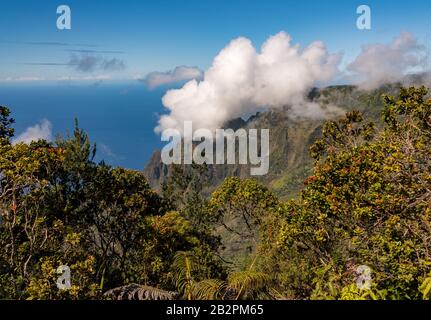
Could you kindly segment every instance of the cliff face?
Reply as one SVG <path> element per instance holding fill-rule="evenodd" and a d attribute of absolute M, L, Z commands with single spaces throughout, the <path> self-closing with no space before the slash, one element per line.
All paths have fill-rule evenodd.
<path fill-rule="evenodd" d="M 290 198 L 296 196 L 301 188 L 304 180 L 310 173 L 312 162 L 309 156 L 308 149 L 320 135 L 323 124 L 328 120 L 338 118 L 348 111 L 355 109 L 362 111 L 367 118 L 378 122 L 383 105 L 381 99 L 382 93 L 396 94 L 400 85 L 387 85 L 377 90 L 369 91 L 362 91 L 350 86 L 335 86 L 322 89 L 313 89 L 309 95 L 310 101 L 319 103 L 325 111 L 325 117 L 316 119 L 304 118 L 291 115 L 288 107 L 276 111 L 272 110 L 260 113 L 252 117 L 247 121 L 240 119 L 234 119 L 224 127 L 234 129 L 243 128 L 270 129 L 270 167 L 268 175 L 255 177 L 266 185 L 282 198 Z M 245 178 L 250 176 L 250 165 L 208 165 L 208 172 L 213 188 L 220 184 L 227 176 L 237 176 Z M 146 176 L 153 187 L 159 188 L 161 184 L 171 174 L 171 168 L 161 162 L 160 151 L 156 150 L 144 170 Z"/>

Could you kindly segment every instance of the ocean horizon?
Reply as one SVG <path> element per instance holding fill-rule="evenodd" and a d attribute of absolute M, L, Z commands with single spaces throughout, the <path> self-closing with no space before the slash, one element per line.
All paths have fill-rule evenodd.
<path fill-rule="evenodd" d="M 52 132 L 54 137 L 59 135 L 64 136 L 73 132 L 75 118 L 78 119 L 79 126 L 88 133 L 92 143 L 97 142 L 97 152 L 96 161 L 104 160 L 107 164 L 139 170 L 143 169 L 154 151 L 162 146 L 159 135 L 154 132 L 159 116 L 165 110 L 160 100 L 169 88 L 162 87 L 151 90 L 137 81 L 104 82 L 91 82 L 76 83 L 68 82 L 12 83 L 0 84 L 0 105 L 8 106 L 12 112 L 12 116 L 16 121 L 14 126 L 16 137 L 28 128 L 37 124 L 46 119 L 52 124 Z"/>

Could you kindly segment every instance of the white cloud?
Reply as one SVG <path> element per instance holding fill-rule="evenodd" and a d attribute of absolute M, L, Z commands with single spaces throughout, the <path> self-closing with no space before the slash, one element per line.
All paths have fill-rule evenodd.
<path fill-rule="evenodd" d="M 18 77 L 9 77 L 2 79 L 0 79 L 0 81 L 11 82 L 23 82 L 38 81 L 42 81 L 46 80 L 46 79 L 42 77 L 30 76 L 20 76 Z"/>
<path fill-rule="evenodd" d="M 375 44 L 363 46 L 361 52 L 355 60 L 347 67 L 348 71 L 352 72 L 353 82 L 357 84 L 364 89 L 371 89 L 379 86 L 385 83 L 391 83 L 401 81 L 408 72 L 422 72 L 425 67 L 427 59 L 427 55 L 426 48 L 418 43 L 416 39 L 411 33 L 403 32 L 389 44 Z"/>
<path fill-rule="evenodd" d="M 201 70 L 195 67 L 179 66 L 173 70 L 165 72 L 152 72 L 147 75 L 144 79 L 138 79 L 143 82 L 150 88 L 154 88 L 163 85 L 174 83 L 181 81 L 189 80 L 194 79 L 201 79 L 203 74 Z"/>
<path fill-rule="evenodd" d="M 163 104 L 169 110 L 169 114 L 161 116 L 156 132 L 169 128 L 182 129 L 184 121 L 193 121 L 193 129 L 204 128 L 213 130 L 221 126 L 228 120 L 258 111 L 261 107 L 280 108 L 289 104 L 294 116 L 305 116 L 320 117 L 325 113 L 320 107 L 306 102 L 305 96 L 316 83 L 330 81 L 338 72 L 338 66 L 341 56 L 337 54 L 328 54 L 323 42 L 314 42 L 304 49 L 297 45 L 291 44 L 291 38 L 286 32 L 281 32 L 273 36 L 269 37 L 262 47 L 260 52 L 256 51 L 249 39 L 242 37 L 232 40 L 214 59 L 211 68 L 205 72 L 203 81 L 191 80 L 180 89 L 168 91 L 163 98 Z"/>
<path fill-rule="evenodd" d="M 41 139 L 49 141 L 52 140 L 52 125 L 48 120 L 44 119 L 40 123 L 33 126 L 27 128 L 23 133 L 16 137 L 13 141 L 14 144 L 21 143 L 25 143 L 29 144 L 33 141 L 41 140 Z"/>
<path fill-rule="evenodd" d="M 65 76 L 45 78 L 39 77 L 9 77 L 2 79 L 0 79 L 0 82 L 30 82 L 35 81 L 33 82 L 42 81 L 102 81 L 106 80 L 107 81 L 115 79 L 110 75 L 101 74 L 99 75 L 94 75 L 72 76 Z"/>
<path fill-rule="evenodd" d="M 64 81 L 106 81 L 114 79 L 109 75 L 97 75 L 95 76 L 91 76 L 73 77 L 62 77 L 54 79 L 51 80 Z"/>
<path fill-rule="evenodd" d="M 99 145 L 101 153 L 105 156 L 112 158 L 115 158 L 116 156 L 116 155 L 111 149 L 108 145 L 102 143 Z"/>

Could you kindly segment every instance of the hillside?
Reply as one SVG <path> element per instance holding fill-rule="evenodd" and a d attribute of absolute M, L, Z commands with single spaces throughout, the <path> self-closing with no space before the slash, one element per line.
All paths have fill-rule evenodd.
<path fill-rule="evenodd" d="M 257 178 L 283 199 L 294 198 L 301 188 L 304 180 L 309 174 L 312 166 L 312 162 L 308 150 L 310 146 L 321 134 L 322 125 L 328 120 L 338 118 L 348 111 L 355 109 L 363 112 L 366 117 L 376 122 L 380 122 L 380 113 L 383 107 L 381 97 L 383 93 L 395 94 L 399 90 L 400 84 L 385 85 L 377 90 L 365 91 L 352 86 L 333 86 L 320 89 L 314 88 L 309 95 L 310 101 L 319 103 L 327 112 L 327 118 L 315 120 L 308 118 L 299 118 L 290 116 L 288 105 L 282 110 L 271 110 L 257 114 L 246 121 L 239 119 L 234 119 L 224 127 L 233 129 L 242 128 L 248 129 L 253 128 L 261 129 L 270 128 L 270 167 L 268 175 Z M 211 186 L 208 191 L 219 185 L 226 177 L 233 176 L 245 178 L 250 176 L 249 165 L 209 165 L 208 170 L 208 175 L 211 182 Z M 144 170 L 144 174 L 148 179 L 152 187 L 158 189 L 171 173 L 171 168 L 160 162 L 160 150 L 156 150 Z"/>
<path fill-rule="evenodd" d="M 431 102 L 427 88 L 402 88 L 396 96 L 385 96 L 382 121 L 374 126 L 358 112 L 348 112 L 345 117 L 325 124 L 323 131 L 321 122 L 288 117 L 289 108 L 281 112 L 264 112 L 246 121 L 235 120 L 227 126 L 272 128 L 273 134 L 271 148 L 272 164 L 270 174 L 260 180 L 285 197 L 292 197 L 301 187 L 301 176 L 291 174 L 299 171 L 305 175 L 311 162 L 313 172 L 304 185 L 300 196 L 291 201 L 284 201 L 255 179 L 227 178 L 209 196 L 205 197 L 223 178 L 232 175 L 248 176 L 245 167 L 190 165 L 187 173 L 179 166 L 166 167 L 158 165 L 164 178 L 169 177 L 160 194 L 152 190 L 142 172 L 93 161 L 95 149 L 86 133 L 76 125 L 73 135 L 52 143 L 42 140 L 13 144 L 14 122 L 7 107 L 0 106 L 0 184 L 2 188 L 0 235 L 0 297 L 8 299 L 96 299 L 121 297 L 155 299 L 295 299 L 430 299 L 430 270 L 431 172 Z M 335 110 L 334 100 L 347 105 L 351 96 L 361 99 L 357 104 L 376 120 L 382 105 L 369 108 L 366 104 L 380 95 L 379 91 L 365 93 L 349 87 L 334 87 L 310 93 L 310 99 L 319 100 L 325 109 Z M 74 275 L 73 290 L 62 291 L 56 286 L 58 265 L 70 268 Z M 372 271 L 372 286 L 365 288 L 358 285 L 358 273 L 365 268 Z M 306 149 L 318 135 L 323 136 L 312 149 L 313 164 Z M 252 282 L 258 286 L 245 289 Z"/>

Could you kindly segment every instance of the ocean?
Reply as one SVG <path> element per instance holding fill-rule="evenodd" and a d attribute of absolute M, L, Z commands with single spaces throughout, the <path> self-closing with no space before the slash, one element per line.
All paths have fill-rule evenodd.
<path fill-rule="evenodd" d="M 75 117 L 79 122 L 79 126 L 88 133 L 92 142 L 96 142 L 98 146 L 97 161 L 103 160 L 112 165 L 142 170 L 155 149 L 162 147 L 161 139 L 154 131 L 159 115 L 164 113 L 161 99 L 168 88 L 164 87 L 149 91 L 142 83 L 128 81 L 113 83 L 102 82 L 78 84 L 69 82 L 47 83 L 6 83 L 0 84 L 0 105 L 6 105 L 11 109 L 13 117 L 16 121 L 15 128 L 16 135 L 22 133 L 25 129 L 38 123 L 43 119 L 47 119 L 52 123 L 54 136 L 59 134 L 63 136 L 73 131 Z"/>

